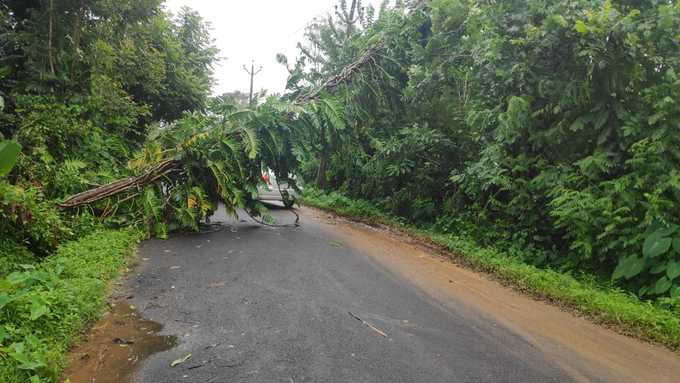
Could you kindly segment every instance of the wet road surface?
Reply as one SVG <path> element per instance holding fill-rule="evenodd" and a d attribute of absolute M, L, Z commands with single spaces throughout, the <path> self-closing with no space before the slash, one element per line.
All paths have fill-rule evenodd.
<path fill-rule="evenodd" d="M 300 228 L 268 228 L 249 222 L 229 221 L 223 230 L 205 234 L 175 236 L 168 240 L 149 240 L 138 250 L 139 265 L 126 280 L 131 302 L 145 318 L 163 324 L 162 334 L 177 336 L 177 344 L 173 349 L 150 356 L 135 372 L 135 382 L 429 382 L 634 382 L 656 377 L 655 383 L 671 381 L 680 368 L 677 357 L 668 351 L 623 337 L 513 292 L 390 235 L 334 219 L 319 211 L 303 208 Z M 538 321 L 555 322 L 564 329 L 558 337 L 552 338 L 553 328 L 540 326 Z M 293 220 L 289 212 L 274 211 L 280 221 Z M 640 376 L 627 371 L 645 370 Z M 170 366 L 176 360 L 184 362 Z"/>

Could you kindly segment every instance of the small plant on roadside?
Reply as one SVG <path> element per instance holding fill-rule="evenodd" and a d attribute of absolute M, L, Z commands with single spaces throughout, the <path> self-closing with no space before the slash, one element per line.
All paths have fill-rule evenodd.
<path fill-rule="evenodd" d="M 680 225 L 664 225 L 656 221 L 646 232 L 641 254 L 633 254 L 623 258 L 619 262 L 612 276 L 613 280 L 625 280 L 637 289 L 640 297 L 669 296 L 674 299 L 680 297 Z"/>

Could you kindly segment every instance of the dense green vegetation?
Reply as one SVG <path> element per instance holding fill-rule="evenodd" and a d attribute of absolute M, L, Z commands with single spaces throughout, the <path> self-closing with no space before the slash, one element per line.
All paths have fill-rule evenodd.
<path fill-rule="evenodd" d="M 294 95 L 308 84 L 320 84 L 371 47 L 380 47 L 370 66 L 336 92 L 346 107 L 347 124 L 342 131 L 323 131 L 313 140 L 301 144 L 309 148 L 301 158 L 302 178 L 322 189 L 339 191 L 351 197 L 368 200 L 387 212 L 443 233 L 473 233 L 484 245 L 504 241 L 532 250 L 524 261 L 540 267 L 550 266 L 563 271 L 585 271 L 614 280 L 616 284 L 642 297 L 676 302 L 680 294 L 680 165 L 680 93 L 680 3 L 663 0 L 600 1 L 532 0 L 487 1 L 435 0 L 398 2 L 377 12 L 354 1 L 341 3 L 335 15 L 319 20 L 309 29 L 288 86 Z"/>
<path fill-rule="evenodd" d="M 311 189 L 306 191 L 303 200 L 305 204 L 337 213 L 343 216 L 371 224 L 384 224 L 420 239 L 437 245 L 453 253 L 457 260 L 477 270 L 488 273 L 519 290 L 539 298 L 554 302 L 561 307 L 578 312 L 596 322 L 607 326 L 621 333 L 664 344 L 675 350 L 680 349 L 680 310 L 677 306 L 658 304 L 654 305 L 642 302 L 637 297 L 614 286 L 610 283 L 599 281 L 586 274 L 576 274 L 561 272 L 547 268 L 540 268 L 524 262 L 523 258 L 537 256 L 530 251 L 511 243 L 488 245 L 481 245 L 474 236 L 458 233 L 444 233 L 430 228 L 422 229 L 405 222 L 404 219 L 387 213 L 365 200 L 353 200 L 336 192 L 326 193 Z"/>
<path fill-rule="evenodd" d="M 0 236 L 14 240 L 40 257 L 52 253 L 59 243 L 89 231 L 107 216 L 100 210 L 61 212 L 56 209 L 57 201 L 68 195 L 128 174 L 127 163 L 141 147 L 150 132 L 181 117 L 184 112 L 206 109 L 211 82 L 211 65 L 215 62 L 217 53 L 211 42 L 207 28 L 196 13 L 188 9 L 175 16 L 162 12 L 159 0 L 137 1 L 9 1 L 0 3 L 0 94 L 4 106 L 0 112 L 0 138 L 11 139 L 21 145 L 21 154 L 12 172 L 0 181 Z M 133 220 L 121 214 L 118 221 Z"/>
<path fill-rule="evenodd" d="M 0 275 L 0 342 L 3 346 L 0 361 L 0 377 L 3 382 L 22 382 L 57 381 L 64 362 L 63 357 L 74 338 L 78 336 L 84 325 L 97 318 L 104 305 L 109 281 L 119 273 L 132 249 L 141 237 L 139 232 L 132 230 L 109 230 L 96 232 L 61 246 L 45 262 L 38 262 L 27 254 L 5 243 L 0 243 L 0 260 L 22 257 L 19 266 L 14 270 L 3 269 Z"/>

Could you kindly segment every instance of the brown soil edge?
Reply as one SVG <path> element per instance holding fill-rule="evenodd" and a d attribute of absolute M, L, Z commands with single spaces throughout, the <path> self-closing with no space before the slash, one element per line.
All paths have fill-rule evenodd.
<path fill-rule="evenodd" d="M 680 356 L 680 345 L 665 343 L 652 338 L 630 326 L 610 321 L 603 317 L 580 309 L 578 305 L 555 298 L 542 293 L 540 291 L 521 287 L 513 280 L 488 271 L 482 266 L 476 264 L 464 256 L 453 251 L 423 234 L 417 232 L 415 228 L 401 227 L 377 218 L 373 219 L 362 218 L 342 213 L 331 208 L 313 205 L 307 201 L 301 200 L 300 205 L 313 210 L 330 214 L 334 218 L 345 222 L 364 225 L 373 230 L 380 230 L 398 236 L 400 240 L 412 245 L 423 248 L 437 255 L 458 266 L 477 272 L 509 289 L 518 292 L 535 300 L 556 307 L 562 311 L 576 317 L 581 318 L 622 335 L 656 346 L 666 349 Z"/>
<path fill-rule="evenodd" d="M 175 337 L 156 335 L 163 329 L 159 324 L 145 319 L 128 301 L 131 293 L 126 286 L 125 281 L 140 264 L 137 243 L 125 257 L 124 262 L 117 275 L 108 282 L 104 293 L 105 301 L 93 320 L 87 323 L 71 341 L 67 352 L 63 357 L 63 365 L 58 381 L 75 383 L 88 381 L 107 382 L 128 382 L 134 372 L 135 364 L 156 352 L 163 351 L 165 346 L 174 346 Z M 102 364 L 109 372 L 108 379 L 95 379 Z M 112 357 L 107 356 L 108 360 L 103 362 L 102 355 L 111 349 L 115 350 Z M 129 346 L 130 351 L 122 352 L 106 346 L 124 347 Z M 111 334 L 111 330 L 122 330 L 117 334 Z M 98 354 L 98 359 L 90 358 L 93 353 Z M 109 341 L 102 341 L 102 337 L 106 337 Z M 134 343 L 126 344 L 130 339 Z M 128 361 L 128 356 L 134 358 Z"/>
<path fill-rule="evenodd" d="M 68 366 L 62 373 L 61 380 L 76 383 L 83 382 L 116 383 L 131 382 L 134 374 L 139 364 L 153 354 L 171 349 L 176 345 L 177 339 L 173 336 L 157 335 L 163 327 L 158 323 L 143 319 L 134 307 L 123 297 L 119 297 L 112 305 L 111 309 L 94 326 L 90 328 L 85 338 L 71 349 L 68 355 Z"/>
<path fill-rule="evenodd" d="M 60 376 L 58 381 L 63 382 L 68 378 L 67 374 L 71 367 L 73 353 L 87 341 L 89 335 L 95 327 L 115 306 L 113 295 L 118 291 L 122 291 L 123 281 L 132 271 L 137 265 L 138 257 L 137 252 L 138 242 L 125 257 L 124 264 L 120 269 L 117 276 L 111 279 L 106 285 L 104 294 L 105 300 L 91 321 L 86 323 L 80 330 L 71 340 L 67 352 L 62 357 L 62 366 Z"/>

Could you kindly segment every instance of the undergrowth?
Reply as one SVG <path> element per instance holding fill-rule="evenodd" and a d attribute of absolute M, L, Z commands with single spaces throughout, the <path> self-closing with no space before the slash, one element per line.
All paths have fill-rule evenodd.
<path fill-rule="evenodd" d="M 490 245 L 481 245 L 472 236 L 438 232 L 430 228 L 418 227 L 407 223 L 401 218 L 388 214 L 366 201 L 350 199 L 337 192 L 327 194 L 313 190 L 307 190 L 302 198 L 303 204 L 330 211 L 349 218 L 372 224 L 383 224 L 443 247 L 464 263 L 477 270 L 485 272 L 523 292 L 582 314 L 597 323 L 605 325 L 620 333 L 663 344 L 675 351 L 680 350 L 680 310 L 677 305 L 664 300 L 657 302 L 641 300 L 633 294 L 617 288 L 610 283 L 591 275 L 583 274 L 577 276 L 547 268 L 540 268 L 523 261 L 533 256 L 521 257 L 521 251 L 515 248 L 510 251 Z"/>
<path fill-rule="evenodd" d="M 19 255 L 10 258 L 3 255 L 0 276 L 0 381 L 7 383 L 30 382 L 56 382 L 63 367 L 64 357 L 71 343 L 87 325 L 97 319 L 104 305 L 109 283 L 125 265 L 128 256 L 141 237 L 137 231 L 130 229 L 118 230 L 100 230 L 76 240 L 61 244 L 54 254 L 40 262 L 33 262 L 30 253 L 13 244 L 0 243 L 0 252 L 12 248 L 19 251 Z"/>

